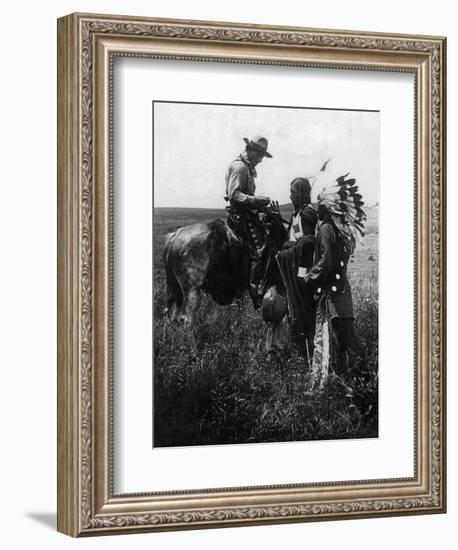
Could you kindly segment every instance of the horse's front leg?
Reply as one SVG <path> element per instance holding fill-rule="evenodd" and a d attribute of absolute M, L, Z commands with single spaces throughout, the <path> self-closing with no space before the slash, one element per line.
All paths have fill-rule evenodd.
<path fill-rule="evenodd" d="M 267 322 L 267 330 L 265 344 L 265 352 L 268 354 L 272 353 L 274 349 L 274 339 L 275 323 L 273 323 L 269 322 L 268 324 Z"/>
<path fill-rule="evenodd" d="M 185 294 L 185 298 L 183 308 L 183 320 L 187 335 L 189 339 L 194 359 L 198 354 L 197 344 L 195 336 L 195 315 L 199 307 L 201 299 L 201 290 L 193 288 L 188 290 Z"/>
<path fill-rule="evenodd" d="M 267 331 L 266 336 L 265 351 L 270 357 L 277 352 L 281 351 L 285 344 L 283 331 L 286 317 L 282 321 L 276 322 L 272 322 L 268 323 Z"/>

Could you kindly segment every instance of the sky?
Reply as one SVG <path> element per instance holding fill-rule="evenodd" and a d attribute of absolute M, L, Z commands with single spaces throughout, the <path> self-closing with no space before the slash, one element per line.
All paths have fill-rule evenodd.
<path fill-rule="evenodd" d="M 225 208 L 225 173 L 230 163 L 245 148 L 244 137 L 265 136 L 269 142 L 268 150 L 274 158 L 265 158 L 257 167 L 256 194 L 264 195 L 283 204 L 289 202 L 289 184 L 296 177 L 310 177 L 318 174 L 323 163 L 331 157 L 326 176 L 316 182 L 312 197 L 317 195 L 324 183 L 348 172 L 357 180 L 366 205 L 371 206 L 378 202 L 379 172 L 379 112 L 254 106 L 155 102 L 153 106 L 154 206 L 161 207 Z"/>

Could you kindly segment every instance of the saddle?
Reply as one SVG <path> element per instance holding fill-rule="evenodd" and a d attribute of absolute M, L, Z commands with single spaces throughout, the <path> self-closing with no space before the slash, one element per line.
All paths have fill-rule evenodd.
<path fill-rule="evenodd" d="M 228 215 L 227 223 L 242 243 L 244 260 L 244 277 L 248 284 L 248 288 L 256 310 L 260 306 L 264 295 L 276 270 L 275 255 L 283 242 L 284 234 L 279 235 L 281 241 L 279 245 L 275 217 L 269 214 L 277 214 L 276 210 L 271 211 L 267 209 L 263 212 L 246 207 L 235 207 L 231 205 L 226 208 Z"/>
<path fill-rule="evenodd" d="M 228 214 L 227 224 L 235 234 L 248 249 L 249 255 L 259 259 L 261 252 L 266 240 L 266 231 L 257 211 L 248 208 L 229 206 L 225 208 Z"/>

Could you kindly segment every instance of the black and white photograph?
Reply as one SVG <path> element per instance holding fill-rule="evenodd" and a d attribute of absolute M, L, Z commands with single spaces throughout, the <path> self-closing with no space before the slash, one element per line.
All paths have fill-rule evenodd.
<path fill-rule="evenodd" d="M 445 1 L 411 3 L 388 0 L 375 9 L 360 0 L 312 2 L 185 1 L 107 0 L 38 3 L 21 1 L 5 3 L 3 11 L 2 162 L 2 363 L 5 376 L 2 398 L 2 545 L 5 549 L 56 550 L 112 550 L 126 546 L 131 550 L 229 550 L 248 548 L 275 550 L 298 546 L 342 550 L 393 550 L 405 542 L 413 550 L 453 547 L 458 521 L 457 430 L 458 344 L 454 303 L 458 303 L 458 215 L 458 165 L 452 153 L 458 149 L 458 35 L 454 3 Z"/>
<path fill-rule="evenodd" d="M 368 438 L 378 438 L 378 249 L 379 115 L 378 111 L 153 101 L 153 404 L 153 447 L 159 447 Z"/>

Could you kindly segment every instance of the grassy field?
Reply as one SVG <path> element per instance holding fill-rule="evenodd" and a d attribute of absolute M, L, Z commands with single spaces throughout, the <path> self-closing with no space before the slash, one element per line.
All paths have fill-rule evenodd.
<path fill-rule="evenodd" d="M 349 278 L 353 293 L 356 331 L 366 351 L 366 363 L 345 381 L 331 376 L 322 392 L 310 392 L 310 376 L 304 361 L 295 351 L 285 336 L 282 354 L 268 361 L 263 349 L 266 329 L 259 312 L 255 312 L 248 297 L 229 306 L 218 306 L 206 295 L 202 301 L 195 333 L 199 349 L 198 359 L 193 359 L 188 338 L 181 326 L 167 322 L 163 313 L 166 304 L 165 291 L 165 276 L 161 257 L 165 234 L 187 224 L 226 218 L 222 210 L 161 208 L 154 211 L 154 391 L 154 446 L 167 446 L 267 442 L 378 437 L 378 252 L 377 209 L 369 210 L 366 236 L 362 247 L 358 247 L 348 267 Z"/>

